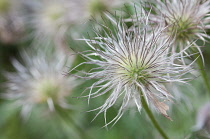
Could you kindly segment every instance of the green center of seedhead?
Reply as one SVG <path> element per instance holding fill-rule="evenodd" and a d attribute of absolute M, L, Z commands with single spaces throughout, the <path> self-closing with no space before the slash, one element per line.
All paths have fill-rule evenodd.
<path fill-rule="evenodd" d="M 130 67 L 132 68 L 128 69 L 127 74 L 128 77 L 130 77 L 131 81 L 136 80 L 138 82 L 145 83 L 145 79 L 150 76 L 148 74 L 147 72 L 146 72 L 144 67 Z"/>
<path fill-rule="evenodd" d="M 37 88 L 38 94 L 38 101 L 41 102 L 45 102 L 48 98 L 52 98 L 54 100 L 56 99 L 60 90 L 59 84 L 56 81 L 48 79 L 44 79 L 46 80 L 41 81 L 38 86 Z"/>
<path fill-rule="evenodd" d="M 10 4 L 9 0 L 0 0 L 0 13 L 4 13 L 9 11 L 10 5 Z"/>
<path fill-rule="evenodd" d="M 92 16 L 93 14 L 94 16 L 98 14 L 100 14 L 108 9 L 107 8 L 107 7 L 105 3 L 101 0 L 91 0 L 91 2 L 89 4 L 89 10 Z"/>
<path fill-rule="evenodd" d="M 138 60 L 137 60 L 135 56 L 131 56 L 130 58 L 125 59 L 125 60 L 121 66 L 121 67 L 125 67 L 123 68 L 122 69 L 117 71 L 119 74 L 126 78 L 131 82 L 129 83 L 133 83 L 133 81 L 136 81 L 141 83 L 143 84 L 147 83 L 145 81 L 150 75 L 147 69 L 147 68 L 148 67 L 143 64 Z"/>
<path fill-rule="evenodd" d="M 64 11 L 62 7 L 58 5 L 52 4 L 54 5 L 51 5 L 46 9 L 45 14 L 51 21 L 56 21 L 60 18 L 61 18 L 64 13 Z"/>
<path fill-rule="evenodd" d="M 175 41 L 177 41 L 183 43 L 192 39 L 195 37 L 195 33 L 198 32 L 197 26 L 196 23 L 192 22 L 189 18 L 182 18 L 184 17 L 176 19 L 173 23 L 171 22 L 167 22 L 167 24 L 169 24 L 168 30 L 168 34 L 173 36 L 174 38 L 175 36 Z"/>

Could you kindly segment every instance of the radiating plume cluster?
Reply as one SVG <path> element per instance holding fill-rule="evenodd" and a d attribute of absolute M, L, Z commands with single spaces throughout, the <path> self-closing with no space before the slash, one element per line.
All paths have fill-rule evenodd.
<path fill-rule="evenodd" d="M 154 14 L 152 19 L 150 20 L 153 20 L 160 23 L 166 27 L 167 27 L 163 35 L 164 37 L 172 36 L 174 40 L 175 40 L 173 45 L 174 46 L 169 49 L 173 52 L 172 53 L 181 51 L 181 50 L 185 49 L 185 47 L 191 44 L 195 47 L 200 51 L 200 54 L 202 54 L 198 44 L 193 41 L 200 39 L 205 43 L 207 38 L 209 38 L 209 37 L 206 33 L 207 29 L 209 29 L 210 17 L 208 13 L 209 13 L 210 7 L 210 1 L 208 0 L 174 0 L 164 1 L 158 0 L 153 3 L 157 6 L 153 10 L 158 14 Z"/>
<path fill-rule="evenodd" d="M 191 65 L 185 66 L 180 63 L 181 53 L 175 53 L 170 56 L 168 51 L 173 43 L 170 36 L 166 39 L 162 39 L 161 36 L 167 28 L 163 28 L 160 26 L 155 28 L 151 31 L 147 28 L 151 25 L 148 23 L 149 15 L 142 8 L 142 17 L 138 20 L 133 28 L 129 28 L 125 23 L 123 19 L 118 19 L 118 20 L 110 15 L 106 14 L 108 21 L 104 21 L 105 23 L 101 25 L 102 29 L 101 33 L 94 28 L 95 35 L 98 37 L 88 39 L 84 39 L 91 49 L 92 50 L 82 54 L 88 61 L 83 64 L 93 64 L 98 66 L 85 74 L 88 76 L 83 78 L 98 79 L 90 88 L 89 94 L 86 96 L 89 100 L 107 93 L 109 94 L 103 105 L 95 109 L 99 111 L 96 116 L 103 112 L 105 113 L 105 117 L 106 119 L 106 114 L 109 108 L 119 101 L 122 103 L 115 118 L 105 125 L 112 123 L 110 122 L 118 121 L 125 111 L 131 100 L 135 102 L 137 108 L 140 112 L 142 108 L 142 98 L 143 96 L 147 103 L 153 107 L 163 115 L 169 119 L 170 119 L 166 112 L 169 108 L 166 104 L 172 102 L 173 96 L 165 89 L 165 84 L 175 82 L 185 83 L 188 78 L 182 78 L 182 76 L 188 73 L 192 70 Z M 177 63 L 172 62 L 172 57 Z M 111 23 L 111 25 L 107 26 L 107 22 Z M 112 31 L 109 27 L 110 26 L 114 28 Z M 190 47 L 186 45 L 186 49 Z"/>
<path fill-rule="evenodd" d="M 7 93 L 3 95 L 8 99 L 14 100 L 16 106 L 22 107 L 22 112 L 23 116 L 28 116 L 33 108 L 38 106 L 47 104 L 50 111 L 55 111 L 55 104 L 63 108 L 71 108 L 71 105 L 66 102 L 65 97 L 71 94 L 71 90 L 73 89 L 76 84 L 73 78 L 65 77 L 62 73 L 67 63 L 69 67 L 72 62 L 66 55 L 61 52 L 56 52 L 50 53 L 50 57 L 48 52 L 39 51 L 35 53 L 31 51 L 25 51 L 20 55 L 22 56 L 23 64 L 22 64 L 16 60 L 13 61 L 13 65 L 17 73 L 6 73 L 6 77 L 9 81 L 5 84 L 8 89 Z"/>
<path fill-rule="evenodd" d="M 21 0 L 17 1 L 13 0 L 0 0 L 0 41 L 4 42 L 2 43 L 10 44 L 18 42 L 22 35 L 23 35 L 24 29 L 24 21 L 23 16 L 20 9 L 22 8 L 22 2 Z"/>

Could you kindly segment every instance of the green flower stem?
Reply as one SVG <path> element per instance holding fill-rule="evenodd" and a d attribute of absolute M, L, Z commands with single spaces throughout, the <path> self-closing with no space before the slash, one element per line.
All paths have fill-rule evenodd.
<path fill-rule="evenodd" d="M 200 69 L 200 72 L 202 76 L 204 82 L 210 96 L 210 86 L 209 82 L 208 77 L 205 70 L 204 65 L 203 65 L 201 57 L 199 57 L 197 61 L 197 63 Z"/>
<path fill-rule="evenodd" d="M 71 121 L 70 119 L 71 123 L 75 126 L 74 127 L 79 133 L 81 137 L 81 139 L 91 139 L 90 136 L 88 136 L 82 128 L 75 122 L 73 122 L 75 121 L 71 119 Z"/>
<path fill-rule="evenodd" d="M 158 131 L 164 139 L 169 139 L 162 129 L 161 128 L 158 123 L 155 119 L 147 104 L 147 103 L 141 91 L 141 98 L 142 106 L 146 112 L 152 122 L 154 126 Z"/>
<path fill-rule="evenodd" d="M 197 60 L 197 64 L 198 66 L 202 77 L 205 85 L 208 91 L 210 97 L 210 85 L 206 71 L 202 60 L 202 59 L 201 55 Z M 196 55 L 197 58 L 199 55 Z"/>
<path fill-rule="evenodd" d="M 87 135 L 83 129 L 70 117 L 69 116 L 68 112 L 67 112 L 63 110 L 58 106 L 56 106 L 56 109 L 58 113 L 57 112 L 58 116 L 58 119 L 59 117 L 61 121 L 62 121 L 68 126 L 75 129 L 76 131 L 79 135 L 81 139 L 91 139 L 91 137 Z"/>

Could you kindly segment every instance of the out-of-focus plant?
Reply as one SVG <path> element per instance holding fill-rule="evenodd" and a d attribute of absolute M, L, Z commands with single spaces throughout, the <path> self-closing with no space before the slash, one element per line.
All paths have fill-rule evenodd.
<path fill-rule="evenodd" d="M 81 26 L 85 22 L 88 17 L 88 16 L 85 9 L 85 3 L 81 0 L 63 0 L 59 1 L 53 0 L 54 1 L 49 0 L 39 1 L 41 0 L 36 1 L 30 0 L 27 5 L 32 12 L 28 18 L 31 19 L 28 23 L 29 23 L 29 26 L 33 28 L 32 30 L 33 38 L 35 41 L 35 43 L 40 43 L 42 46 L 44 42 L 44 44 L 47 45 L 54 43 L 56 47 L 57 46 L 62 46 L 64 41 L 66 41 L 67 37 L 67 32 L 71 34 L 74 34 L 78 32 L 74 30 L 75 25 L 76 26 Z"/>
<path fill-rule="evenodd" d="M 174 0 L 164 1 L 158 0 L 155 2 L 155 7 L 154 9 L 156 13 L 152 15 L 154 16 L 154 17 L 150 19 L 160 23 L 167 28 L 164 32 L 164 36 L 168 37 L 169 36 L 173 36 L 172 39 L 174 39 L 174 44 L 171 48 L 172 53 L 178 52 L 181 51 L 187 46 L 191 44 L 198 49 L 198 51 L 202 54 L 198 44 L 192 41 L 194 41 L 198 39 L 202 40 L 205 44 L 206 38 L 210 37 L 206 34 L 206 30 L 210 28 L 209 24 L 210 20 L 209 13 L 208 15 L 210 8 L 210 1 L 196 0 Z M 184 54 L 187 54 L 186 50 Z"/>
<path fill-rule="evenodd" d="M 87 0 L 87 8 L 89 12 L 90 15 L 94 17 L 100 16 L 103 15 L 103 12 L 110 11 L 112 11 L 113 8 L 121 7 L 124 3 L 128 2 L 128 0 Z"/>
<path fill-rule="evenodd" d="M 199 112 L 198 110 L 196 120 L 196 124 L 193 128 L 193 130 L 197 132 L 198 135 L 203 137 L 210 138 L 210 104 L 208 103 L 204 105 L 199 109 Z"/>
<path fill-rule="evenodd" d="M 155 8 L 154 7 L 155 12 L 154 16 L 151 20 L 155 22 L 157 22 L 162 23 L 164 27 L 167 27 L 167 29 L 164 33 L 164 37 L 170 36 L 168 35 L 173 36 L 174 42 L 175 43 L 171 46 L 170 50 L 172 54 L 183 50 L 187 45 L 191 45 L 190 49 L 183 51 L 182 55 L 186 55 L 188 57 L 192 57 L 192 53 L 198 52 L 200 55 L 202 59 L 197 60 L 204 82 L 207 88 L 209 93 L 210 93 L 210 84 L 207 77 L 202 60 L 204 63 L 204 58 L 201 49 L 205 44 L 209 38 L 209 36 L 206 32 L 210 27 L 209 25 L 210 21 L 209 10 L 210 12 L 210 1 L 208 0 L 177 0 L 163 1 L 159 0 L 154 2 Z M 204 43 L 201 45 L 197 43 L 197 40 L 200 40 Z M 182 60 L 183 63 L 185 63 L 184 57 Z"/>
<path fill-rule="evenodd" d="M 87 23 L 91 18 L 100 17 L 103 12 L 111 9 L 111 7 L 114 7 L 123 3 L 123 2 L 116 0 L 111 2 L 103 0 L 63 0 L 59 1 L 53 0 L 54 1 L 48 0 L 41 1 L 41 0 L 36 1 L 30 0 L 32 1 L 27 2 L 29 6 L 32 10 L 31 16 L 29 16 L 29 27 L 31 24 L 32 28 L 33 26 L 32 33 L 35 39 L 35 42 L 39 42 L 47 44 L 49 44 L 49 42 L 53 42 L 57 46 L 63 46 L 67 42 L 69 37 L 73 37 L 74 38 L 79 35 L 79 32 L 81 32 L 86 29 L 85 28 L 85 23 Z"/>
<path fill-rule="evenodd" d="M 2 43 L 9 44 L 13 44 L 18 42 L 21 37 L 22 39 L 24 32 L 24 22 L 23 15 L 21 11 L 22 5 L 22 1 L 20 0 L 17 1 L 13 0 L 0 0 L 0 40 Z"/>
<path fill-rule="evenodd" d="M 69 100 L 68 102 L 66 97 L 71 96 L 76 85 L 78 85 L 78 81 L 73 77 L 68 77 L 63 75 L 62 72 L 64 71 L 66 64 L 71 65 L 75 57 L 73 56 L 69 58 L 63 53 L 59 51 L 49 51 L 40 49 L 32 51 L 33 50 L 22 51 L 21 55 L 23 62 L 22 64 L 14 59 L 13 62 L 16 72 L 6 72 L 5 77 L 6 75 L 7 81 L 5 84 L 6 88 L 6 92 L 1 95 L 6 99 L 11 100 L 14 109 L 20 109 L 20 113 L 23 119 L 27 122 L 30 118 L 31 114 L 34 114 L 34 110 L 36 115 L 43 118 L 52 117 L 50 116 L 56 115 L 66 122 L 72 128 L 76 127 L 76 132 L 80 132 L 77 134 L 82 136 L 84 131 L 76 124 L 76 106 L 73 106 Z"/>

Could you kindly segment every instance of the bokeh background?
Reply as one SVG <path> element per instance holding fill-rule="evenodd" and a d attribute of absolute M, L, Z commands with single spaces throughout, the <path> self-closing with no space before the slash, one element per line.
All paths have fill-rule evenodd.
<path fill-rule="evenodd" d="M 0 139 L 94 139 L 161 139 L 161 137 L 151 123 L 144 110 L 140 113 L 134 108 L 129 108 L 120 120 L 112 127 L 105 128 L 104 116 L 102 114 L 93 120 L 98 111 L 86 112 L 98 107 L 106 100 L 107 95 L 91 100 L 89 106 L 86 98 L 80 98 L 82 92 L 95 81 L 90 80 L 80 79 L 67 73 L 70 69 L 85 61 L 78 53 L 90 49 L 85 42 L 79 39 L 93 37 L 93 26 L 97 28 L 97 23 L 89 20 L 95 20 L 99 23 L 103 21 L 103 12 L 109 12 L 113 14 L 116 12 L 120 13 L 125 18 L 129 18 L 128 11 L 132 13 L 134 9 L 131 1 L 111 0 L 65 0 L 61 1 L 51 0 L 0 0 L 0 97 Z M 28 53 L 27 60 L 37 55 L 41 50 L 46 60 L 48 56 L 53 60 L 56 56 L 58 50 L 64 56 L 71 62 L 63 66 L 59 73 L 66 78 L 73 78 L 70 84 L 65 85 L 71 88 L 64 98 L 67 104 L 71 104 L 71 108 L 64 108 L 55 104 L 55 109 L 51 111 L 48 107 L 45 100 L 33 103 L 34 106 L 25 118 L 21 113 L 23 106 L 16 102 L 19 98 L 12 99 L 6 95 L 10 89 L 8 85 L 13 80 L 8 80 L 7 75 L 20 72 L 14 66 L 15 59 L 24 65 L 25 60 L 22 53 Z M 202 139 L 207 134 L 206 131 L 194 131 L 193 128 L 196 124 L 196 116 L 202 106 L 208 103 L 210 97 L 199 73 L 198 69 L 189 84 L 180 85 L 172 89 L 177 89 L 182 94 L 170 107 L 169 114 L 173 121 L 169 120 L 157 113 L 153 112 L 158 122 L 171 139 Z M 210 45 L 208 41 L 202 49 L 205 60 L 205 69 L 210 80 Z M 115 107 L 111 108 L 107 113 L 107 119 L 110 120 L 117 114 L 118 103 Z M 77 69 L 87 71 L 92 68 L 83 64 Z M 31 80 L 19 80 L 23 84 L 28 85 Z M 26 93 L 30 94 L 31 89 L 19 93 L 21 94 Z M 206 112 L 210 114 L 210 109 Z"/>

